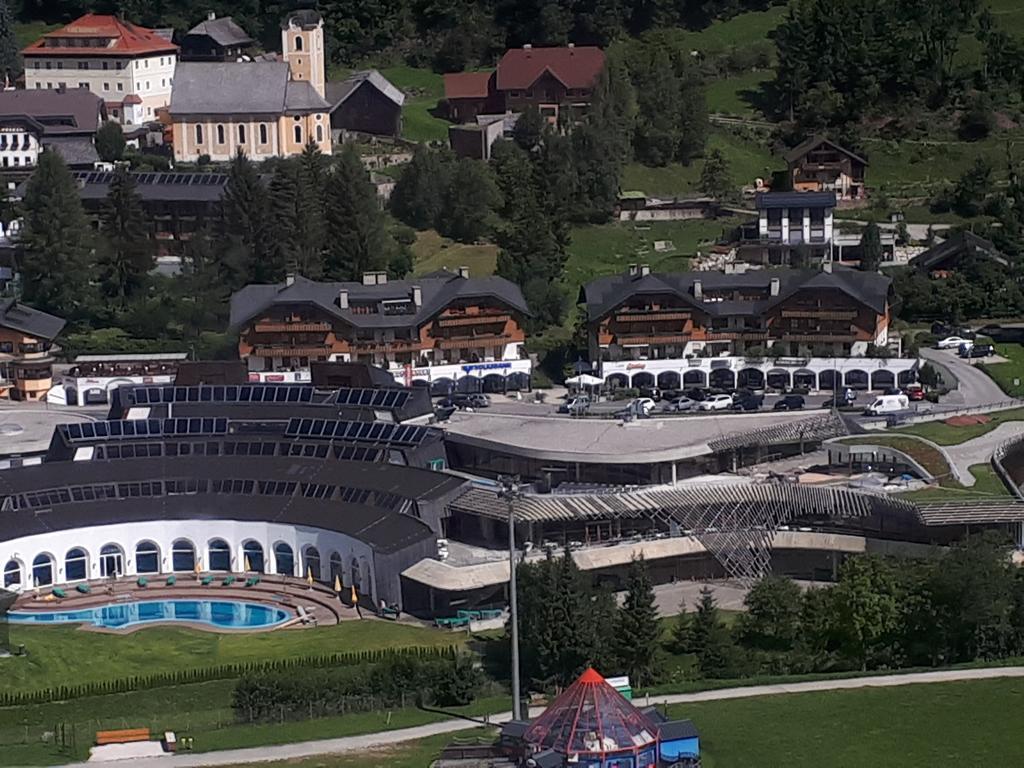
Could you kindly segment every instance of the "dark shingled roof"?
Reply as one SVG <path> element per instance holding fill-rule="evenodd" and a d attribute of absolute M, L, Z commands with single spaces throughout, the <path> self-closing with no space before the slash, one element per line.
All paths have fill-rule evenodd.
<path fill-rule="evenodd" d="M 84 136 L 56 136 L 43 139 L 43 146 L 47 149 L 57 152 L 69 167 L 91 167 L 100 160 L 94 144 L 91 138 Z"/>
<path fill-rule="evenodd" d="M 827 207 L 834 208 L 836 204 L 836 196 L 834 192 L 762 192 L 755 195 L 755 207 L 760 210 L 783 208 L 814 207 Z"/>
<path fill-rule="evenodd" d="M 52 340 L 58 335 L 65 325 L 65 320 L 19 303 L 14 298 L 0 299 L 0 326 L 21 332 L 31 336 L 48 340 Z"/>
<path fill-rule="evenodd" d="M 221 199 L 228 180 L 227 174 L 172 172 L 132 172 L 136 185 L 136 192 L 143 201 L 151 200 L 160 201 L 192 201 L 215 202 Z M 91 171 L 81 171 L 74 174 L 79 187 L 79 195 L 82 200 L 105 200 L 108 194 L 110 182 L 114 176 L 113 172 Z M 21 184 L 16 194 L 23 195 L 25 185 Z"/>
<path fill-rule="evenodd" d="M 369 83 L 386 97 L 399 106 L 404 105 L 405 94 L 395 86 L 376 70 L 366 70 L 353 73 L 343 81 L 329 82 L 325 86 L 326 99 L 331 106 L 332 111 L 336 109 L 364 83 Z"/>
<path fill-rule="evenodd" d="M 581 288 L 580 303 L 586 303 L 589 319 L 594 322 L 634 295 L 649 294 L 673 294 L 712 316 L 743 315 L 757 315 L 800 291 L 837 289 L 881 314 L 885 309 L 891 280 L 877 273 L 860 271 L 836 266 L 832 272 L 793 269 L 753 270 L 739 274 L 716 272 L 653 273 L 643 276 L 634 276 L 624 273 L 598 278 Z M 699 280 L 705 292 L 710 291 L 748 288 L 768 291 L 772 278 L 780 280 L 778 296 L 748 302 L 730 301 L 702 302 L 694 298 L 693 283 Z"/>
<path fill-rule="evenodd" d="M 868 161 L 850 150 L 836 143 L 821 135 L 815 135 L 810 137 L 783 155 L 783 159 L 789 164 L 793 164 L 801 159 L 812 150 L 821 145 L 826 144 L 841 153 L 868 166 Z"/>
<path fill-rule="evenodd" d="M 17 89 L 0 91 L 0 119 L 21 116 L 32 118 L 42 125 L 45 135 L 74 134 L 94 134 L 101 123 L 103 115 L 103 100 L 88 90 L 75 88 L 62 91 L 58 89 Z"/>
<path fill-rule="evenodd" d="M 1008 260 L 998 251 L 993 243 L 968 231 L 961 231 L 951 235 L 945 240 L 922 252 L 910 259 L 909 264 L 915 267 L 926 270 L 934 268 L 949 260 L 965 256 L 976 256 L 986 258 L 1005 267 L 1009 264 Z"/>
<path fill-rule="evenodd" d="M 383 285 L 364 285 L 359 282 L 316 282 L 296 275 L 293 284 L 249 285 L 232 295 L 230 306 L 230 328 L 237 329 L 274 305 L 311 304 L 356 327 L 409 327 L 425 322 L 455 300 L 488 297 L 501 301 L 511 309 L 527 316 L 529 311 L 520 289 L 517 285 L 501 277 L 464 278 L 455 273 L 442 272 L 407 280 L 390 281 Z M 421 287 L 422 304 L 414 313 L 389 315 L 381 312 L 368 314 L 352 312 L 351 305 L 374 302 L 410 300 L 413 286 Z M 350 308 L 342 310 L 338 304 L 339 292 L 343 289 L 349 292 Z"/>
<path fill-rule="evenodd" d="M 180 62 L 176 68 L 169 111 L 174 116 L 197 115 L 279 115 L 287 111 L 328 111 L 329 106 L 307 82 L 289 82 L 289 67 L 285 61 L 254 61 L 250 62 Z"/>
<path fill-rule="evenodd" d="M 699 733 L 696 727 L 691 720 L 685 719 L 683 720 L 665 721 L 660 724 L 660 737 L 662 741 L 670 741 L 682 739 L 699 738 Z"/>
<path fill-rule="evenodd" d="M 204 20 L 188 31 L 187 36 L 207 36 L 220 46 L 226 46 L 248 45 L 254 42 L 241 26 L 236 23 L 231 16 Z"/>

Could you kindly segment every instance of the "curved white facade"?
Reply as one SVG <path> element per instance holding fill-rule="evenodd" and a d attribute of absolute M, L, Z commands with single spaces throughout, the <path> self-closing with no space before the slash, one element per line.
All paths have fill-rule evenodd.
<path fill-rule="evenodd" d="M 69 584 L 116 576 L 130 577 L 195 572 L 197 563 L 202 572 L 218 571 L 279 573 L 304 578 L 310 570 L 317 581 L 332 582 L 337 574 L 346 588 L 354 585 L 358 591 L 376 598 L 373 552 L 367 544 L 340 533 L 310 527 L 273 523 L 206 520 L 152 521 L 78 528 L 23 537 L 0 543 L 0 560 L 5 588 L 19 592 L 39 587 Z"/>

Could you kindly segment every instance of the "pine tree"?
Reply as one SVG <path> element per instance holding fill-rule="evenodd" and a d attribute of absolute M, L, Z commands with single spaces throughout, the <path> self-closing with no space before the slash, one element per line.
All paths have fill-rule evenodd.
<path fill-rule="evenodd" d="M 267 189 L 269 218 L 268 225 L 268 252 L 272 263 L 285 265 L 286 269 L 296 270 L 301 210 L 299 205 L 300 171 L 298 163 L 292 160 L 282 160 L 276 164 Z M 305 277 L 312 277 L 299 270 Z"/>
<path fill-rule="evenodd" d="M 880 267 L 882 259 L 882 249 L 879 226 L 874 222 L 869 222 L 864 228 L 861 241 L 861 250 L 860 269 L 864 271 L 877 272 Z"/>
<path fill-rule="evenodd" d="M 672 629 L 672 649 L 674 653 L 681 654 L 693 653 L 694 639 L 693 633 L 694 629 L 693 614 L 687 610 L 685 598 L 680 606 L 680 610 Z"/>
<path fill-rule="evenodd" d="M 228 305 L 229 295 L 219 279 L 217 258 L 215 254 L 212 234 L 206 226 L 194 233 L 185 245 L 182 255 L 182 272 L 178 284 L 182 294 L 177 304 L 180 319 L 186 334 L 197 338 L 201 331 L 220 328 L 226 320 L 225 311 Z"/>
<path fill-rule="evenodd" d="M 618 659 L 622 669 L 628 673 L 634 685 L 648 685 L 656 680 L 660 654 L 658 614 L 652 584 L 646 563 L 642 557 L 632 559 L 627 577 L 626 587 L 627 591 L 624 602 L 618 613 L 616 638 Z"/>
<path fill-rule="evenodd" d="M 442 208 L 445 191 L 448 187 L 453 161 L 448 153 L 432 149 L 420 143 L 414 150 L 412 160 L 404 169 L 396 184 L 389 201 L 391 209 L 396 218 L 415 229 L 422 230 L 436 227 Z"/>
<path fill-rule="evenodd" d="M 114 300 L 119 307 L 124 308 L 140 291 L 144 285 L 148 274 L 155 267 L 155 256 L 152 242 L 147 231 L 147 224 L 134 179 L 126 167 L 122 166 L 112 176 L 100 228 L 102 237 L 99 246 L 98 266 L 101 291 L 106 298 Z"/>
<path fill-rule="evenodd" d="M 438 231 L 443 235 L 464 243 L 473 243 L 490 234 L 494 224 L 494 211 L 501 203 L 500 195 L 487 165 L 469 158 L 463 158 L 456 164 L 443 197 L 443 205 L 437 220 Z"/>
<path fill-rule="evenodd" d="M 546 120 L 537 107 L 531 105 L 523 109 L 518 118 L 513 129 L 512 139 L 522 150 L 533 151 L 540 143 L 547 128 Z"/>
<path fill-rule="evenodd" d="M 9 4 L 7 0 L 0 0 L 0 75 L 13 87 L 14 81 L 21 70 L 21 65 L 18 45 L 14 29 L 14 23 Z"/>
<path fill-rule="evenodd" d="M 709 126 L 707 100 L 702 76 L 697 66 L 688 55 L 676 55 L 677 78 L 680 85 L 679 95 L 676 111 L 672 117 L 678 128 L 678 142 L 675 149 L 675 158 L 686 165 L 704 152 Z"/>
<path fill-rule="evenodd" d="M 700 176 L 700 189 L 706 195 L 720 201 L 729 200 L 733 195 L 734 189 L 728 162 L 723 154 L 719 149 L 715 148 L 708 153 Z"/>
<path fill-rule="evenodd" d="M 67 318 L 80 315 L 90 303 L 92 270 L 91 251 L 92 235 L 73 177 L 61 157 L 51 150 L 44 150 L 39 156 L 36 170 L 27 183 L 23 204 L 25 212 L 21 240 L 24 250 L 22 270 L 24 300 L 35 307 Z"/>
<path fill-rule="evenodd" d="M 240 150 L 230 163 L 227 183 L 223 197 L 223 214 L 226 239 L 225 257 L 222 262 L 222 276 L 229 290 L 236 290 L 248 283 L 267 283 L 280 280 L 283 276 L 284 263 L 271 263 L 269 251 L 268 225 L 269 221 L 267 193 L 255 167 Z"/>
<path fill-rule="evenodd" d="M 388 239 L 384 223 L 384 216 L 378 204 L 376 192 L 358 155 L 352 145 L 347 145 L 338 158 L 333 171 L 327 179 L 326 201 L 327 205 L 327 244 L 325 266 L 326 277 L 333 280 L 355 280 L 368 271 L 383 269 L 387 263 Z"/>
<path fill-rule="evenodd" d="M 704 587 L 701 592 L 693 624 L 691 647 L 691 651 L 696 655 L 699 669 L 702 675 L 709 678 L 724 677 L 731 668 L 734 655 L 734 645 L 728 630 L 721 621 L 718 614 L 717 603 L 712 592 L 708 587 Z"/>
<path fill-rule="evenodd" d="M 664 166 L 677 155 L 680 137 L 679 120 L 682 111 L 681 86 L 666 48 L 661 45 L 648 46 L 636 67 L 634 77 L 637 96 L 638 112 L 635 146 L 638 159 L 650 166 Z"/>

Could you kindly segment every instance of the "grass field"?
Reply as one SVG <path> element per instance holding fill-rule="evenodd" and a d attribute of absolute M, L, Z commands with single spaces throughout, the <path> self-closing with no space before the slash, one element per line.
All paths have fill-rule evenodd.
<path fill-rule="evenodd" d="M 781 22 L 786 10 L 784 6 L 777 6 L 764 11 L 757 11 L 740 14 L 726 21 L 716 21 L 702 31 L 687 31 L 679 29 L 665 30 L 675 44 L 706 54 L 722 52 L 731 47 L 740 47 L 752 45 L 767 40 L 769 32 Z"/>
<path fill-rule="evenodd" d="M 1013 397 L 1024 397 L 1024 347 L 1020 344 L 995 344 L 997 355 L 1007 358 L 1007 362 L 983 365 L 983 370 L 1009 395 Z"/>
<path fill-rule="evenodd" d="M 454 272 L 461 266 L 468 266 L 471 276 L 483 276 L 493 274 L 496 266 L 498 247 L 492 244 L 478 245 L 470 245 L 459 243 L 443 237 L 433 230 L 417 232 L 417 241 L 411 247 L 414 259 L 414 275 L 421 275 L 444 268 Z"/>
<path fill-rule="evenodd" d="M 14 32 L 17 44 L 19 49 L 23 48 L 34 42 L 44 34 L 58 28 L 61 25 L 49 24 L 39 21 L 34 22 L 23 22 L 14 24 Z"/>
<path fill-rule="evenodd" d="M 913 437 L 882 434 L 872 435 L 842 439 L 842 443 L 853 444 L 863 444 L 887 446 L 902 452 L 914 459 L 927 471 L 939 480 L 941 484 L 957 484 L 951 473 L 950 467 L 941 452 L 931 446 Z"/>
<path fill-rule="evenodd" d="M 52 627 L 42 628 L 11 625 L 11 644 L 25 644 L 30 655 L 0 660 L 0 691 L 33 690 L 55 685 L 83 683 L 247 661 L 419 645 L 446 645 L 460 642 L 463 636 L 402 624 L 369 620 L 316 629 L 235 635 L 170 628 L 149 628 L 127 635 L 113 635 L 82 631 L 71 627 Z"/>
<path fill-rule="evenodd" d="M 750 93 L 756 93 L 761 86 L 775 77 L 771 70 L 753 70 L 742 74 L 715 80 L 708 83 L 706 90 L 707 103 L 709 112 L 744 118 L 763 120 L 764 116 L 751 102 Z"/>
<path fill-rule="evenodd" d="M 898 434 L 910 434 L 925 438 L 940 445 L 956 445 L 988 433 L 1004 422 L 1024 421 L 1024 408 L 1018 408 L 989 414 L 990 421 L 983 424 L 972 424 L 961 426 L 955 426 L 940 422 L 932 422 L 917 424 L 895 430 Z"/>
<path fill-rule="evenodd" d="M 968 468 L 975 478 L 976 484 L 968 488 L 962 486 L 958 483 L 901 494 L 900 498 L 915 502 L 934 502 L 955 501 L 967 499 L 988 499 L 1002 497 L 1007 497 L 1011 494 L 990 464 L 976 464 Z"/>
<path fill-rule="evenodd" d="M 701 733 L 702 763 L 705 768 L 725 768 L 729 766 L 756 766 L 762 768 L 860 768 L 872 765 L 905 768 L 931 768 L 935 766 L 996 766 L 1017 764 L 1015 756 L 1024 748 L 1024 729 L 1020 729 L 1020 711 L 1024 704 L 1024 680 L 1013 679 L 798 694 L 670 706 L 671 716 L 692 718 Z"/>

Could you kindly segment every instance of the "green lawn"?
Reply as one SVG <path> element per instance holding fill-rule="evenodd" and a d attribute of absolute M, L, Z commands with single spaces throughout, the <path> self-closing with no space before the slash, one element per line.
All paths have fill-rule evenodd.
<path fill-rule="evenodd" d="M 464 636 L 409 625 L 373 620 L 349 621 L 333 627 L 235 635 L 171 628 L 149 628 L 126 635 L 101 634 L 68 627 L 39 628 L 12 624 L 10 632 L 12 644 L 25 643 L 29 656 L 0 659 L 0 691 L 32 690 L 57 685 L 67 685 L 248 661 L 418 645 L 446 645 L 460 642 Z"/>
<path fill-rule="evenodd" d="M 625 165 L 621 186 L 623 190 L 638 190 L 652 196 L 678 196 L 699 195 L 698 186 L 705 159 L 700 158 L 686 166 L 676 163 L 662 167 L 652 168 L 636 163 Z M 711 130 L 708 141 L 708 149 L 719 149 L 727 159 L 735 186 L 752 185 L 757 177 L 769 178 L 773 168 L 785 166 L 766 146 L 747 140 L 723 128 L 718 127 Z"/>
<path fill-rule="evenodd" d="M 740 47 L 752 45 L 767 40 L 769 32 L 781 22 L 786 10 L 784 6 L 777 6 L 765 11 L 758 11 L 740 14 L 726 21 L 716 21 L 702 31 L 688 31 L 680 29 L 670 29 L 662 30 L 674 43 L 691 50 L 697 50 L 705 54 L 722 52 L 731 47 Z"/>
<path fill-rule="evenodd" d="M 941 452 L 921 441 L 909 436 L 904 437 L 879 433 L 851 438 L 845 438 L 841 442 L 849 444 L 867 444 L 891 447 L 904 453 L 915 460 L 934 477 L 939 478 L 940 484 L 946 484 L 958 485 L 951 473 L 950 467 Z"/>
<path fill-rule="evenodd" d="M 975 485 L 968 488 L 962 486 L 958 483 L 901 494 L 900 498 L 915 502 L 936 502 L 955 501 L 967 499 L 989 499 L 999 497 L 1006 497 L 1010 495 L 1009 491 L 994 470 L 989 464 L 976 464 L 968 468 L 976 480 Z"/>
<path fill-rule="evenodd" d="M 495 272 L 498 249 L 494 244 L 470 245 L 455 242 L 447 238 L 443 238 L 434 230 L 417 232 L 417 241 L 411 247 L 414 259 L 414 275 L 421 275 L 444 268 L 454 272 L 461 266 L 468 266 L 471 276 L 486 276 Z"/>
<path fill-rule="evenodd" d="M 43 35 L 58 28 L 61 25 L 53 24 L 49 24 L 39 21 L 23 22 L 14 24 L 14 32 L 17 44 L 19 49 L 23 48 L 36 41 Z"/>
<path fill-rule="evenodd" d="M 992 766 L 1013 765 L 1024 746 L 1024 729 L 1020 729 L 1020 712 L 1024 702 L 1024 680 L 1003 680 L 912 685 L 903 687 L 794 694 L 673 706 L 668 708 L 671 716 L 692 718 L 701 733 L 702 763 L 705 768 L 725 768 L 729 766 L 756 766 L 760 768 L 861 768 L 868 766 L 897 766 L 901 768 L 932 768 L 936 766 Z"/>
<path fill-rule="evenodd" d="M 443 76 L 428 69 L 401 66 L 382 69 L 381 73 L 407 95 L 403 110 L 403 137 L 416 142 L 431 141 L 447 142 L 447 130 L 448 122 L 431 114 L 443 96 Z"/>
<path fill-rule="evenodd" d="M 896 433 L 914 435 L 925 438 L 941 445 L 956 445 L 988 433 L 1003 423 L 1017 421 L 1024 421 L 1024 407 L 1010 410 L 995 412 L 986 415 L 991 419 L 987 423 L 958 426 L 951 425 L 940 421 L 917 424 L 895 430 Z"/>
<path fill-rule="evenodd" d="M 983 370 L 1009 395 L 1013 397 L 1024 397 L 1024 347 L 1020 344 L 995 344 L 997 354 L 1007 359 L 1006 363 L 986 364 L 982 365 Z"/>
<path fill-rule="evenodd" d="M 754 70 L 738 75 L 714 80 L 708 83 L 706 91 L 708 110 L 713 113 L 744 118 L 763 120 L 765 116 L 751 104 L 748 92 L 756 92 L 764 83 L 774 79 L 774 73 L 770 70 Z"/>

